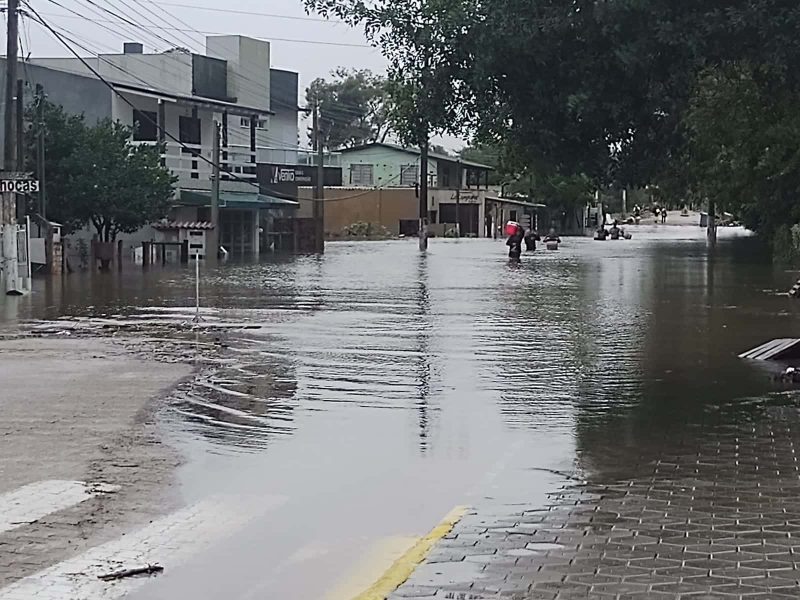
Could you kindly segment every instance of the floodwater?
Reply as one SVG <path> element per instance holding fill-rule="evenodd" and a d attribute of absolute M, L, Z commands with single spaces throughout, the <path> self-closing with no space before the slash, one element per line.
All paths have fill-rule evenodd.
<path fill-rule="evenodd" d="M 509 264 L 502 240 L 432 240 L 428 254 L 419 254 L 415 241 L 329 244 L 325 256 L 273 259 L 256 264 L 228 264 L 202 276 L 203 318 L 260 327 L 228 333 L 218 367 L 206 369 L 197 383 L 181 387 L 160 414 L 164 425 L 188 458 L 179 475 L 183 497 L 189 503 L 220 493 L 277 499 L 277 508 L 255 515 L 247 530 L 144 588 L 135 598 L 347 598 L 366 560 L 389 540 L 424 535 L 455 505 L 469 505 L 488 511 L 507 502 L 535 506 L 567 476 L 607 481 L 623 476 L 631 464 L 648 460 L 659 440 L 683 435 L 708 416 L 708 407 L 741 403 L 744 411 L 783 391 L 763 369 L 739 361 L 737 354 L 774 337 L 795 335 L 798 305 L 785 296 L 797 274 L 770 266 L 757 241 L 736 230 L 722 230 L 717 248 L 710 255 L 699 227 L 639 227 L 632 240 L 603 242 L 567 237 L 559 251 L 524 255 L 521 264 Z M 192 318 L 194 297 L 193 269 L 69 276 L 61 286 L 41 281 L 30 298 L 2 300 L 0 315 L 6 326 L 32 319 L 127 317 L 147 320 Z"/>

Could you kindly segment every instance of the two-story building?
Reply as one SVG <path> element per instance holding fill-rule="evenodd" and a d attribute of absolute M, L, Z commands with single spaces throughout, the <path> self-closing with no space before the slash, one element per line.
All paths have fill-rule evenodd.
<path fill-rule="evenodd" d="M 163 163 L 178 177 L 174 207 L 167 221 L 156 230 L 148 228 L 128 238 L 125 243 L 132 247 L 147 239 L 186 235 L 179 230 L 199 224 L 198 231 L 207 230 L 210 213 L 213 161 L 212 150 L 217 122 L 221 128 L 220 244 L 234 255 L 255 255 L 270 245 L 269 226 L 273 219 L 291 215 L 298 205 L 293 199 L 266 191 L 259 180 L 259 164 L 298 165 L 298 74 L 270 68 L 270 42 L 235 35 L 207 36 L 205 55 L 178 49 L 156 54 L 147 54 L 140 43 L 125 43 L 123 52 L 84 58 L 34 58 L 25 63 L 19 74 L 27 79 L 26 88 L 30 94 L 37 83 L 42 85 L 50 101 L 73 113 L 83 113 L 89 123 L 108 118 L 134 127 L 134 142 L 141 144 L 164 143 Z M 100 74 L 111 87 L 100 81 L 92 71 Z"/>
<path fill-rule="evenodd" d="M 437 153 L 429 153 L 427 175 L 428 191 L 428 215 L 432 231 L 441 234 L 459 222 L 461 235 L 481 237 L 486 236 L 486 199 L 495 195 L 489 187 L 489 175 L 493 169 L 491 166 Z M 398 215 L 396 211 L 387 212 L 395 222 L 380 223 L 392 232 L 410 235 L 416 234 L 418 226 L 418 202 L 412 199 L 418 192 L 421 177 L 420 150 L 387 143 L 371 143 L 341 150 L 341 157 L 343 184 L 352 188 L 407 189 L 404 212 L 408 214 L 402 219 L 393 219 Z M 337 211 L 335 205 L 331 204 L 330 211 Z M 402 198 L 402 194 L 394 193 L 393 197 Z M 329 209 L 326 202 L 326 216 Z"/>

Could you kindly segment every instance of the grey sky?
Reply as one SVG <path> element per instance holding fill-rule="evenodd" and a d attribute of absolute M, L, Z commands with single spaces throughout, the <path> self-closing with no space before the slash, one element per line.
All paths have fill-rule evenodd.
<path fill-rule="evenodd" d="M 30 0 L 34 8 L 52 25 L 95 53 L 120 52 L 124 41 L 139 41 L 145 43 L 145 51 L 161 51 L 171 46 L 182 46 L 198 52 L 203 52 L 203 37 L 206 33 L 219 34 L 239 34 L 265 39 L 271 41 L 272 67 L 297 71 L 300 75 L 300 99 L 302 103 L 305 88 L 314 78 L 327 76 L 336 67 L 367 68 L 377 72 L 384 72 L 385 62 L 379 50 L 368 46 L 362 31 L 306 13 L 300 0 L 238 0 L 229 4 L 207 0 L 166 0 L 160 3 L 149 0 Z M 68 55 L 68 51 L 44 28 L 28 19 L 22 19 L 23 52 L 38 57 Z M 452 147 L 461 145 L 454 140 L 447 140 L 446 145 Z"/>

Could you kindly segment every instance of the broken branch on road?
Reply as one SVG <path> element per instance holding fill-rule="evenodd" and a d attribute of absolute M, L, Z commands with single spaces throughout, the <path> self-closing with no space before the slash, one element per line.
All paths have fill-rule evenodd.
<path fill-rule="evenodd" d="M 141 575 L 151 575 L 163 572 L 165 567 L 158 565 L 146 565 L 148 566 L 123 570 L 103 575 L 98 576 L 98 579 L 108 582 Z"/>

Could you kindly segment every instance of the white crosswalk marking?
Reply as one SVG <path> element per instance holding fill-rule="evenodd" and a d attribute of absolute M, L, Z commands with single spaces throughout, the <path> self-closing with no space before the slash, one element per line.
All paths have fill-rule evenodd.
<path fill-rule="evenodd" d="M 125 579 L 114 582 L 103 582 L 98 576 L 126 569 L 158 564 L 169 570 L 233 532 L 258 514 L 276 508 L 285 502 L 285 498 L 271 497 L 248 500 L 236 498 L 220 498 L 204 501 L 166 516 L 135 532 L 91 549 L 79 556 L 62 562 L 0 590 L 0 600 L 114 600 L 122 597 L 150 580 L 146 577 Z"/>
<path fill-rule="evenodd" d="M 49 514 L 71 507 L 102 493 L 117 490 L 109 486 L 103 487 L 94 487 L 79 481 L 48 480 L 30 484 L 18 489 L 0 496 L 0 533 L 34 522 Z"/>

